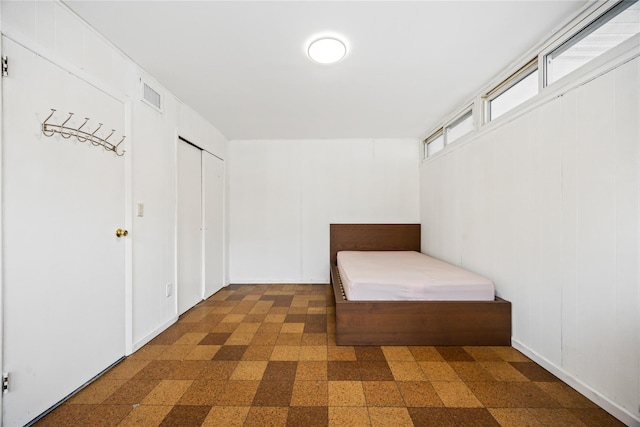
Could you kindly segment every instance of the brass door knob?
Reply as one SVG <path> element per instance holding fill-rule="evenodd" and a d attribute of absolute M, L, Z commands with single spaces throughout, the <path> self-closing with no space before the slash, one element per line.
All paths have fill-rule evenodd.
<path fill-rule="evenodd" d="M 119 238 L 124 236 L 126 237 L 128 235 L 128 231 L 120 228 L 118 228 L 115 232 L 116 236 Z"/>

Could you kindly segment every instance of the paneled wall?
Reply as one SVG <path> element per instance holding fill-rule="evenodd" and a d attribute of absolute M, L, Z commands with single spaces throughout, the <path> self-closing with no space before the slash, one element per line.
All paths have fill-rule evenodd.
<path fill-rule="evenodd" d="M 640 170 L 640 59 L 636 58 L 615 69 L 557 97 L 505 124 L 494 123 L 493 130 L 423 163 L 420 169 L 421 216 L 424 251 L 487 276 L 495 282 L 498 294 L 513 303 L 513 343 L 573 386 L 629 422 L 640 423 L 640 294 L 639 290 Z"/>
<path fill-rule="evenodd" d="M 384 223 L 419 222 L 418 192 L 418 168 L 419 150 L 417 140 L 327 140 L 231 141 L 230 146 L 230 279 L 232 283 L 329 283 L 329 223 L 355 223 L 380 222 Z"/>
<path fill-rule="evenodd" d="M 176 218 L 176 145 L 178 134 L 223 159 L 226 159 L 228 140 L 209 123 L 173 95 L 58 1 L 30 1 L 1 2 L 2 33 L 62 68 L 123 101 L 127 106 L 124 118 L 126 139 L 127 184 L 123 191 L 128 209 L 125 216 L 130 233 L 128 238 L 130 242 L 128 259 L 129 273 L 127 320 L 127 346 L 130 351 L 137 349 L 177 319 L 175 294 L 166 298 L 166 285 L 172 282 L 175 290 Z M 140 100 L 140 81 L 141 77 L 163 96 L 163 113 L 156 111 Z M 134 214 L 137 203 L 144 203 L 144 217 L 139 217 Z M 79 105 L 77 114 L 83 113 Z"/>

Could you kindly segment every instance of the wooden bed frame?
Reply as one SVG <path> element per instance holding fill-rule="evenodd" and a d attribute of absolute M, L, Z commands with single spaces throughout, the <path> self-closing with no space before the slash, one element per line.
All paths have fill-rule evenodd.
<path fill-rule="evenodd" d="M 511 303 L 497 297 L 492 301 L 349 301 L 345 298 L 336 263 L 337 252 L 344 250 L 382 250 L 386 251 L 401 250 L 421 251 L 420 224 L 330 224 L 330 250 L 331 282 L 335 296 L 336 312 L 336 341 L 338 345 L 511 345 Z"/>

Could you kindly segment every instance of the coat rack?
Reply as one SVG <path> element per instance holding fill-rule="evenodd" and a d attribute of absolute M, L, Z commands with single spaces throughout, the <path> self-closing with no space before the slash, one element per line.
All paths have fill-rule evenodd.
<path fill-rule="evenodd" d="M 45 136 L 50 137 L 57 133 L 61 135 L 63 138 L 67 139 L 73 136 L 80 142 L 85 142 L 89 141 L 93 146 L 102 146 L 105 150 L 114 152 L 118 156 L 123 156 L 125 152 L 122 150 L 118 151 L 118 148 L 127 137 L 122 135 L 122 139 L 116 144 L 109 142 L 109 138 L 115 133 L 115 129 L 112 129 L 110 134 L 104 138 L 97 136 L 97 132 L 102 128 L 102 123 L 92 132 L 84 131 L 83 127 L 88 123 L 90 119 L 86 117 L 83 124 L 76 128 L 66 126 L 68 122 L 72 119 L 74 113 L 69 113 L 69 117 L 61 124 L 57 125 L 52 123 L 47 123 L 49 119 L 53 116 L 56 110 L 51 108 L 51 114 L 46 118 L 42 124 L 42 132 Z"/>

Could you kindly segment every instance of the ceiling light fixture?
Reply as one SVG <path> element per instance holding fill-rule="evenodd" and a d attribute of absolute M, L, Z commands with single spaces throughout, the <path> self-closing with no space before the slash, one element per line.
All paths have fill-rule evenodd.
<path fill-rule="evenodd" d="M 343 42 L 335 38 L 325 37 L 326 38 L 321 38 L 314 41 L 309 45 L 307 52 L 309 57 L 314 61 L 321 64 L 331 64 L 340 61 L 346 54 L 346 47 Z"/>

